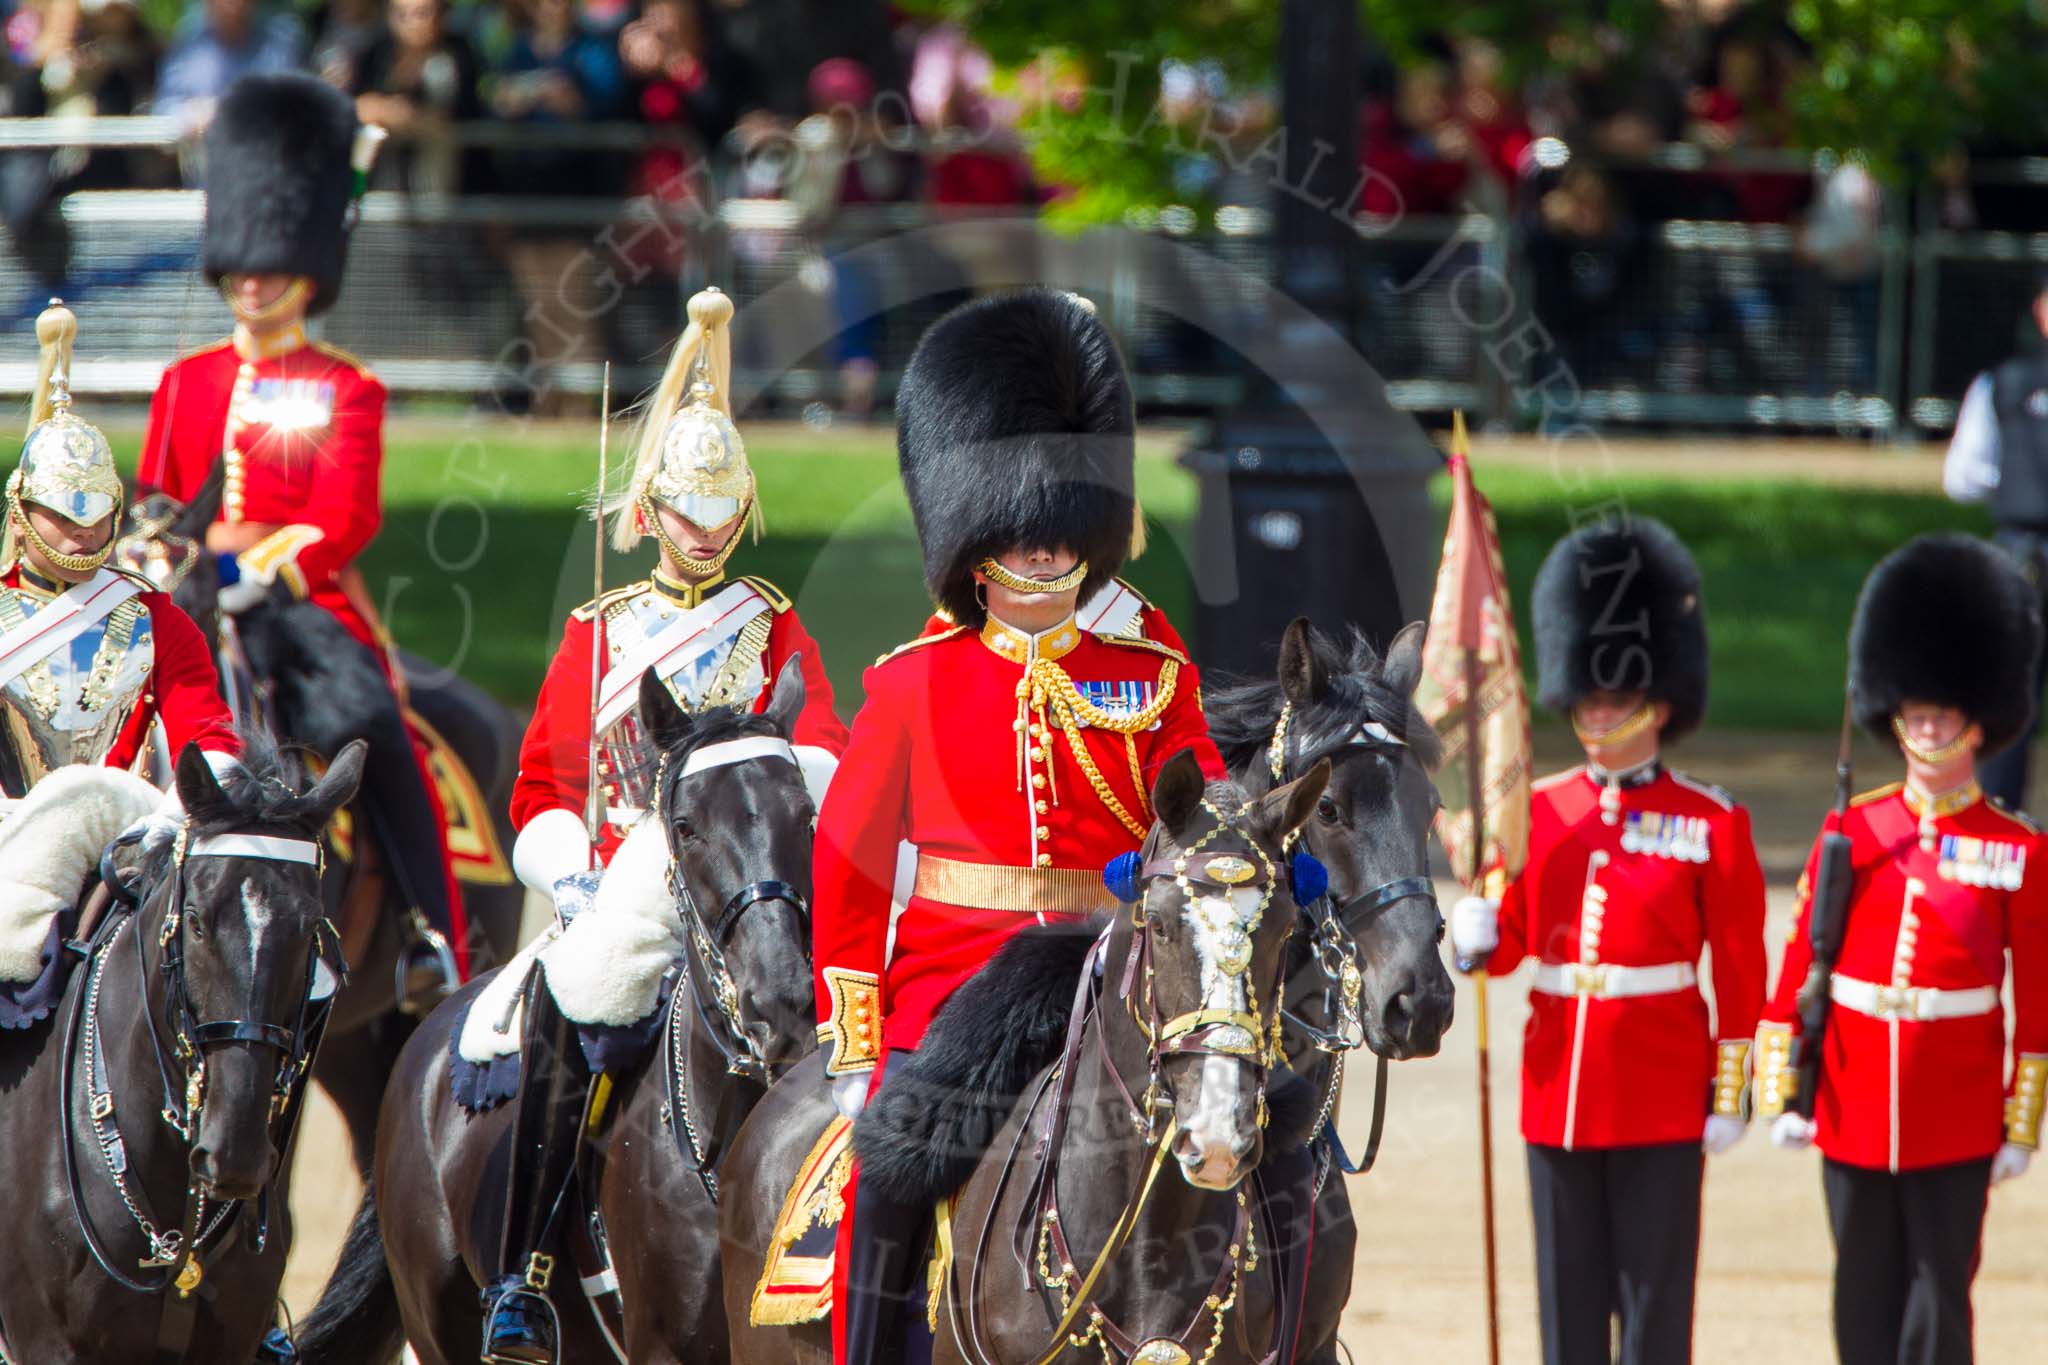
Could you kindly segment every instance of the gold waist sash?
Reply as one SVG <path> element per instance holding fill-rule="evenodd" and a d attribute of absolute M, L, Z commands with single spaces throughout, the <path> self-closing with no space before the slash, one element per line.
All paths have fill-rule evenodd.
<path fill-rule="evenodd" d="M 1110 908 L 1112 899 L 1099 873 L 1081 869 L 1017 867 L 956 861 L 920 852 L 913 887 L 915 897 L 969 909 L 1039 913 L 1085 914 Z"/>

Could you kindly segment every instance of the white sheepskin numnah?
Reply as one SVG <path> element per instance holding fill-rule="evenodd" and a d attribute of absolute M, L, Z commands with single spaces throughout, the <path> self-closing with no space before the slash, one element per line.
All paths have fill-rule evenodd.
<path fill-rule="evenodd" d="M 550 988 L 565 1018 L 575 1023 L 624 1026 L 645 1018 L 658 1005 L 661 977 L 684 950 L 680 917 L 666 886 L 668 851 L 660 823 L 646 820 L 627 836 L 603 875 L 594 904 L 562 931 L 552 928 L 524 947 L 477 997 L 468 1014 L 457 1049 L 462 1059 L 480 1064 L 518 1051 L 523 1030 L 523 1008 L 509 1010 L 536 957 L 542 962 Z"/>
<path fill-rule="evenodd" d="M 139 777 L 123 770 L 72 764 L 50 772 L 0 820 L 0 980 L 23 982 L 36 979 L 53 917 L 72 902 L 108 844 L 131 825 L 154 812 L 163 799 L 162 793 Z"/>

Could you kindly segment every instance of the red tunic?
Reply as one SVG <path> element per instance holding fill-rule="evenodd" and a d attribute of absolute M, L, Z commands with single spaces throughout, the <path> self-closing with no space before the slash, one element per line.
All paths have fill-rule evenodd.
<path fill-rule="evenodd" d="M 814 951 L 822 1034 L 855 1020 L 858 1008 L 879 1008 L 883 1017 L 880 1046 L 914 1049 L 940 1005 L 1013 934 L 1037 918 L 1015 909 L 973 909 L 912 894 L 895 927 L 894 951 L 884 967 L 899 842 L 907 840 L 924 856 L 1004 869 L 1067 870 L 1074 885 L 1085 887 L 1115 855 L 1137 848 L 1140 839 L 1099 795 L 1060 731 L 1032 737 L 1021 755 L 1017 691 L 1026 666 L 964 627 L 921 638 L 879 661 L 864 676 L 866 698 L 820 817 L 814 867 Z M 1110 793 L 1134 821 L 1150 824 L 1149 789 L 1165 761 L 1191 746 L 1212 780 L 1226 773 L 1201 712 L 1197 671 L 1178 650 L 1158 640 L 1172 628 L 1148 608 L 1148 641 L 1103 637 L 1073 629 L 1055 661 L 1082 693 L 1112 708 L 1142 708 L 1170 684 L 1172 692 L 1154 725 L 1131 736 L 1145 790 L 1134 781 L 1124 734 L 1091 726 L 1080 731 L 1084 747 Z"/>
<path fill-rule="evenodd" d="M 380 524 L 381 427 L 386 395 L 383 384 L 349 354 L 315 342 L 269 358 L 244 361 L 228 340 L 181 359 L 168 368 L 156 391 L 137 473 L 142 491 L 161 490 L 182 503 L 191 499 L 223 452 L 234 451 L 220 520 L 285 527 L 276 549 L 294 589 L 327 609 L 357 638 L 383 655 L 383 644 L 335 578 L 375 536 Z"/>
<path fill-rule="evenodd" d="M 519 768 L 511 799 L 511 820 L 519 830 L 541 812 L 558 807 L 582 816 L 588 793 L 591 713 L 590 706 L 592 615 L 580 610 L 569 618 L 535 704 L 534 714 L 522 742 Z M 762 659 L 765 681 L 751 708 L 757 713 L 765 708 L 782 664 L 797 654 L 805 683 L 805 702 L 792 743 L 820 747 L 837 756 L 845 749 L 848 731 L 835 712 L 833 694 L 819 648 L 803 626 L 793 606 L 775 612 Z M 598 852 L 607 865 L 624 836 L 615 826 L 605 825 Z"/>
<path fill-rule="evenodd" d="M 1488 969 L 1502 975 L 1533 954 L 1546 964 L 1590 963 L 1640 967 L 1698 963 L 1704 948 L 1711 948 L 1715 1019 L 1696 985 L 1654 994 L 1609 998 L 1532 991 L 1524 1039 L 1522 1133 L 1529 1143 L 1585 1149 L 1700 1140 L 1716 1075 L 1717 1043 L 1748 1040 L 1764 997 L 1766 967 L 1763 937 L 1765 890 L 1746 811 L 1719 791 L 1666 770 L 1642 785 L 1619 790 L 1614 822 L 1602 818 L 1600 785 L 1581 766 L 1537 783 L 1533 791 L 1528 862 L 1502 898 L 1499 943 Z"/>
<path fill-rule="evenodd" d="M 213 659 L 200 629 L 165 593 L 149 590 L 136 597 L 150 612 L 154 659 L 147 688 L 103 760 L 104 767 L 131 768 L 140 754 L 154 719 L 162 717 L 173 761 L 188 743 L 197 742 L 202 749 L 239 754 L 240 743 L 228 708 L 221 697 Z M 21 588 L 21 569 L 11 565 L 0 579 L 7 588 Z"/>
<path fill-rule="evenodd" d="M 1842 817 L 1829 816 L 1823 831 L 1839 827 L 1851 839 L 1853 876 L 1837 978 L 1946 991 L 2003 986 L 2008 951 L 2012 962 L 2013 1052 L 2020 1057 L 2048 1055 L 2048 850 L 2034 825 L 1981 798 L 1936 821 L 1936 849 L 1922 847 L 1918 817 L 1901 784 L 1860 797 Z M 1988 1157 L 2000 1146 L 2005 1095 L 2006 1021 L 2002 1005 L 1969 1017 L 1926 1019 L 1861 1014 L 1837 1002 L 1830 1011 L 1814 1111 L 1817 1146 L 1836 1161 L 1867 1168 L 1903 1171 Z M 1766 1026 L 1798 1031 L 1795 997 L 1812 961 L 1808 924 L 1819 842 L 1799 886 L 1797 918 L 1766 1015 Z"/>

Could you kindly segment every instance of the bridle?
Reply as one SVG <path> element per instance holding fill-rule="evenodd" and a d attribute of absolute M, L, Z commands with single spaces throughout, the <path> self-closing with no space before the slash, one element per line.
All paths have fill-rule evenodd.
<path fill-rule="evenodd" d="M 138 898 L 130 895 L 108 859 L 101 872 L 126 901 L 87 945 L 69 945 L 87 959 L 86 982 L 73 998 L 63 1043 L 61 1101 L 67 1191 L 85 1243 L 102 1272 L 129 1291 L 167 1296 L 158 1353 L 181 1355 L 176 1338 L 190 1339 L 193 1294 L 203 1282 L 205 1253 L 242 1208 L 242 1201 L 212 1202 L 195 1176 L 187 1185 L 181 1226 L 162 1228 L 151 1214 L 145 1193 L 128 1182 L 127 1148 L 116 1123 L 115 1102 L 100 1045 L 98 1007 L 115 941 L 125 928 L 135 945 L 135 980 L 163 1093 L 158 1117 L 189 1148 L 204 1103 L 207 1052 L 235 1042 L 274 1051 L 279 1059 L 269 1099 L 271 1139 L 280 1156 L 287 1152 L 302 1106 L 307 1079 L 346 972 L 338 934 L 324 915 L 315 922 L 295 1022 L 289 1027 L 251 1018 L 202 1019 L 192 1004 L 186 970 L 186 936 L 200 934 L 186 910 L 189 862 L 199 858 L 233 858 L 305 865 L 312 871 L 311 901 L 317 904 L 325 857 L 317 840 L 233 833 L 192 837 L 182 827 L 172 841 L 169 874 L 159 886 L 164 915 L 156 936 L 170 1026 L 170 1048 L 158 1031 Z M 118 1267 L 88 1209 L 78 1168 L 74 1097 L 81 1049 L 92 1100 L 87 1111 L 104 1169 L 149 1248 L 138 1268 L 164 1271 L 155 1279 L 136 1277 Z M 268 1241 L 268 1190 L 258 1199 L 257 1251 Z M 182 1067 L 182 1086 L 173 1078 Z"/>
<path fill-rule="evenodd" d="M 769 1085 L 774 1078 L 757 1042 L 746 1030 L 738 988 L 723 953 L 744 914 L 758 905 L 774 902 L 791 906 L 799 921 L 799 939 L 808 955 L 811 938 L 811 912 L 806 896 L 790 882 L 772 879 L 756 880 L 737 889 L 723 902 L 715 919 L 704 916 L 687 878 L 673 836 L 673 824 L 663 815 L 669 848 L 666 886 L 678 905 L 688 949 L 683 969 L 686 980 L 671 1003 L 668 1021 L 667 1110 L 687 1148 L 690 1163 L 715 1207 L 719 1197 L 714 1154 L 708 1151 L 689 1101 L 688 1059 L 681 1013 L 685 993 L 705 1038 L 720 1057 L 726 1073 Z M 710 768 L 763 758 L 796 759 L 787 741 L 765 735 L 710 744 L 691 752 L 671 785 L 666 753 L 659 760 L 654 788 L 659 806 L 671 805 L 682 780 Z"/>
<path fill-rule="evenodd" d="M 1338 1137 L 1334 1114 L 1347 1055 L 1366 1045 L 1364 1025 L 1360 1012 L 1363 978 L 1359 946 L 1349 925 L 1369 923 L 1410 898 L 1434 901 L 1434 886 L 1428 875 L 1411 875 L 1380 883 L 1340 903 L 1327 894 L 1300 903 L 1301 914 L 1310 927 L 1310 951 L 1325 978 L 1324 1013 L 1335 1020 L 1334 1029 L 1321 1028 L 1283 1005 L 1281 1012 L 1287 1024 L 1331 1058 L 1331 1074 L 1318 1108 L 1314 1135 L 1327 1137 L 1338 1167 L 1348 1174 L 1362 1174 L 1374 1165 L 1384 1128 L 1388 1060 L 1376 1054 L 1373 1109 L 1367 1143 L 1359 1160 L 1352 1162 Z M 1377 721 L 1367 721 L 1337 746 L 1413 755 L 1407 741 Z M 1284 783 L 1289 766 L 1289 735 L 1294 703 L 1284 698 L 1267 757 L 1273 786 Z M 1308 833 L 1296 830 L 1288 839 L 1309 848 Z M 1441 941 L 1445 924 L 1439 910 L 1437 934 Z"/>

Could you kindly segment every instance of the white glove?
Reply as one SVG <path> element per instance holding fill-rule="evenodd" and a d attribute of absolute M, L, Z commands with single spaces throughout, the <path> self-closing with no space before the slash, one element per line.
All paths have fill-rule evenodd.
<path fill-rule="evenodd" d="M 238 580 L 219 589 L 217 593 L 217 604 L 220 611 L 230 616 L 238 616 L 270 599 L 270 583 L 246 571 Z"/>
<path fill-rule="evenodd" d="M 1813 1120 L 1804 1117 L 1794 1112 L 1785 1112 L 1777 1117 L 1771 1128 L 1770 1139 L 1772 1145 L 1782 1149 L 1795 1150 L 1806 1148 L 1812 1142 L 1816 1126 Z"/>
<path fill-rule="evenodd" d="M 1706 1120 L 1702 1141 L 1703 1151 L 1710 1156 L 1717 1156 L 1731 1149 L 1745 1137 L 1748 1131 L 1748 1124 L 1740 1118 L 1713 1113 Z"/>
<path fill-rule="evenodd" d="M 1450 917 L 1449 929 L 1455 957 L 1461 970 L 1473 970 L 1489 956 L 1499 944 L 1498 912 L 1500 902 L 1486 897 L 1467 895 L 1454 904 Z"/>
<path fill-rule="evenodd" d="M 864 1108 L 871 1078 L 869 1071 L 862 1071 L 841 1076 L 829 1077 L 833 1102 L 839 1113 L 850 1121 L 857 1118 Z"/>
<path fill-rule="evenodd" d="M 1996 1185 L 2025 1174 L 2029 1167 L 2032 1153 L 2030 1149 L 2009 1142 L 2001 1145 L 1992 1161 L 1990 1176 L 1991 1184 Z"/>

